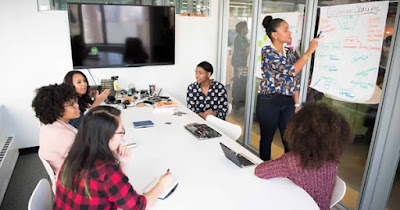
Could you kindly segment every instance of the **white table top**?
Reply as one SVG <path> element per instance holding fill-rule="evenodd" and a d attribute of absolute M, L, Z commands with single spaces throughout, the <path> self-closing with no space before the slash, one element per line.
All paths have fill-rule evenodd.
<path fill-rule="evenodd" d="M 128 175 L 131 183 L 136 191 L 141 194 L 146 186 L 155 178 L 165 173 L 168 169 L 179 182 L 178 186 L 175 192 L 165 200 L 159 200 L 151 209 L 170 210 L 222 209 L 237 210 L 242 209 L 246 210 L 269 209 L 303 209 L 307 210 L 318 209 L 317 203 L 302 189 L 286 178 L 277 178 L 268 180 L 260 179 L 254 175 L 254 166 L 246 168 L 240 168 L 226 158 L 219 144 L 220 141 L 234 150 L 243 154 L 256 163 L 261 163 L 262 160 L 226 136 L 205 140 L 199 140 L 185 129 L 184 125 L 195 122 L 204 123 L 207 122 L 189 110 L 184 105 L 180 104 L 179 111 L 187 112 L 187 115 L 177 116 L 170 113 L 153 113 L 152 107 L 122 109 L 122 117 L 126 132 L 124 139 L 128 143 L 134 141 L 138 144 L 133 150 L 131 165 Z M 132 121 L 152 120 L 155 127 L 133 129 Z M 164 124 L 169 121 L 172 124 Z"/>

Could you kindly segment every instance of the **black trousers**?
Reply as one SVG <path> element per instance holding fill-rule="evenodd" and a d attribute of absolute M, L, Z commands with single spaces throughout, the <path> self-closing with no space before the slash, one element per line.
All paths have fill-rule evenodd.
<path fill-rule="evenodd" d="M 261 136 L 260 141 L 260 158 L 265 161 L 271 159 L 271 146 L 276 129 L 279 128 L 282 137 L 282 141 L 284 146 L 285 153 L 288 152 L 288 147 L 286 142 L 283 138 L 287 123 L 289 119 L 293 116 L 295 112 L 294 101 L 293 96 L 287 96 L 279 94 L 269 95 L 258 94 L 256 112 L 257 118 L 259 122 L 260 126 L 260 132 Z"/>

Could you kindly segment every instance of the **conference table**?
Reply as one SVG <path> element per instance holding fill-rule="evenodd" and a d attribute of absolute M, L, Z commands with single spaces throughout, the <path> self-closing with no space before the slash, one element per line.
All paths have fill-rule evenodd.
<path fill-rule="evenodd" d="M 226 158 L 219 144 L 221 142 L 237 152 L 249 158 L 253 163 L 260 164 L 262 160 L 188 109 L 185 105 L 179 103 L 177 110 L 187 114 L 177 115 L 171 112 L 153 112 L 154 108 L 150 106 L 140 107 L 129 107 L 122 110 L 121 116 L 126 132 L 124 139 L 126 143 L 136 142 L 136 146 L 133 150 L 130 168 L 127 174 L 133 187 L 138 193 L 142 194 L 144 189 L 157 177 L 167 172 L 168 168 L 179 184 L 175 191 L 165 200 L 158 200 L 151 209 L 162 210 L 191 210 L 204 209 L 211 210 L 218 209 L 241 210 L 276 209 L 302 209 L 306 210 L 319 209 L 313 199 L 302 189 L 286 178 L 277 178 L 266 180 L 258 178 L 254 174 L 255 165 L 249 167 L 241 168 Z M 183 127 L 187 124 L 196 122 L 207 124 L 223 135 L 219 137 L 205 140 L 199 140 Z M 140 128 L 134 128 L 132 122 L 150 120 L 154 123 L 154 127 Z"/>

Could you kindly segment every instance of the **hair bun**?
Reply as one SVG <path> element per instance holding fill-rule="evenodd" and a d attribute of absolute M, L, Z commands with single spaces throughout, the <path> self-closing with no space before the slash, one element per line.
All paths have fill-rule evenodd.
<path fill-rule="evenodd" d="M 267 28 L 269 24 L 272 20 L 273 19 L 272 16 L 266 16 L 263 20 L 262 24 L 265 29 L 267 29 Z"/>

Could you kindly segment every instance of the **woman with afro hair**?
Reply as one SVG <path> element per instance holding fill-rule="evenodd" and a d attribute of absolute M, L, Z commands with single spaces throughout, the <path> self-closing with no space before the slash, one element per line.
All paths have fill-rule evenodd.
<path fill-rule="evenodd" d="M 274 160 L 266 161 L 257 166 L 255 170 L 255 175 L 264 179 L 268 179 L 278 177 L 285 177 L 290 179 L 297 185 L 303 188 L 316 202 L 321 210 L 326 210 L 330 209 L 330 202 L 336 178 L 338 163 L 342 154 L 351 141 L 351 131 L 349 125 L 343 116 L 329 107 L 325 104 L 308 103 L 302 109 L 289 120 L 285 135 L 290 150 L 291 151 Z"/>
<path fill-rule="evenodd" d="M 69 120 L 77 118 L 80 116 L 77 100 L 77 95 L 72 85 L 64 84 L 59 85 L 55 84 L 54 85 L 44 86 L 36 90 L 36 95 L 32 102 L 32 106 L 36 114 L 36 116 L 42 124 L 40 131 L 39 142 L 39 156 L 47 161 L 52 168 L 56 178 L 60 168 L 63 163 L 74 140 L 78 130 L 69 124 L 68 125 Z"/>

